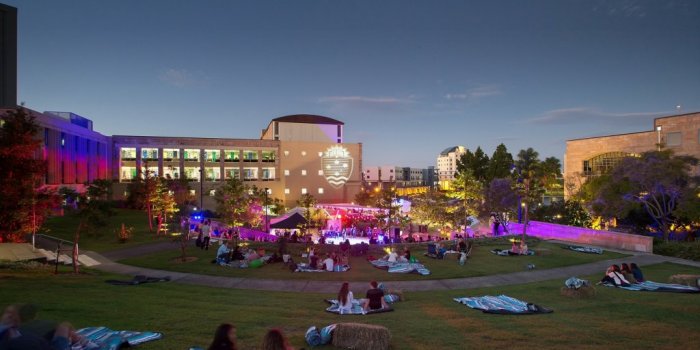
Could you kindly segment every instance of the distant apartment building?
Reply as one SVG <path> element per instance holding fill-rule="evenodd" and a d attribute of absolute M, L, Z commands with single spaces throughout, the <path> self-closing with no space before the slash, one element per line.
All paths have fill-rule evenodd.
<path fill-rule="evenodd" d="M 192 196 L 207 209 L 215 210 L 214 196 L 220 184 L 231 178 L 238 178 L 251 185 L 266 189 L 271 197 L 280 199 L 288 206 L 294 206 L 302 195 L 311 193 L 320 203 L 350 203 L 362 187 L 362 148 L 360 143 L 343 143 L 343 123 L 327 117 L 308 115 L 292 115 L 273 119 L 262 134 L 261 139 L 243 139 L 122 135 L 106 136 L 92 130 L 92 121 L 70 112 L 38 112 L 29 110 L 41 128 L 38 137 L 42 139 L 42 148 L 37 156 L 46 160 L 48 166 L 44 181 L 46 185 L 56 187 L 72 187 L 82 192 L 84 183 L 100 179 L 114 180 L 114 199 L 125 199 L 128 195 L 128 184 L 147 173 L 173 179 L 188 179 Z M 10 110 L 0 110 L 1 115 Z"/>
<path fill-rule="evenodd" d="M 366 185 L 371 188 L 385 188 L 390 187 L 395 189 L 399 195 L 405 195 L 425 192 L 435 186 L 434 166 L 427 169 L 393 166 L 370 166 L 363 169 L 363 179 Z"/>
<path fill-rule="evenodd" d="M 455 179 L 454 175 L 457 170 L 457 162 L 462 155 L 466 153 L 466 148 L 463 146 L 455 146 L 444 149 L 437 158 L 438 183 L 441 188 L 448 188 L 451 181 Z"/>
<path fill-rule="evenodd" d="M 635 156 L 643 152 L 656 150 L 662 147 L 672 150 L 677 155 L 689 155 L 700 158 L 700 112 L 662 117 L 654 119 L 652 130 L 639 132 L 569 140 L 566 143 L 566 150 L 564 162 L 565 197 L 569 197 L 574 192 L 589 178 L 601 175 L 611 169 L 624 157 Z M 700 166 L 693 169 L 694 174 L 700 175 Z"/>

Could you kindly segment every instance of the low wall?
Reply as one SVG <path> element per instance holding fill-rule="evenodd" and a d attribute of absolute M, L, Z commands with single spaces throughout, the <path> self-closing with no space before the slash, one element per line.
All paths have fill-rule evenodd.
<path fill-rule="evenodd" d="M 551 239 L 571 242 L 583 245 L 588 245 L 600 247 L 651 253 L 653 250 L 653 238 L 645 236 L 623 233 L 599 230 L 534 221 L 530 221 L 527 230 L 527 235 L 533 236 L 543 239 Z M 521 234 L 524 225 L 516 223 L 509 223 L 509 230 L 511 234 Z"/>

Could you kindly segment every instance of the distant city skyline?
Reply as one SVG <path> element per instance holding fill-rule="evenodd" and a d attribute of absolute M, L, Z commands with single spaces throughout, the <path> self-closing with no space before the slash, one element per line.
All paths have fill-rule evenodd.
<path fill-rule="evenodd" d="M 460 144 L 474 151 L 478 145 L 490 156 L 498 144 L 504 143 L 512 154 L 531 146 L 543 159 L 552 155 L 562 160 L 567 139 L 651 130 L 654 117 L 700 111 L 700 1 L 434 1 L 248 1 L 97 1 L 0 0 L 18 9 L 18 102 L 34 110 L 70 111 L 93 120 L 95 130 L 106 135 L 138 135 L 243 138 L 258 138 L 271 119 L 290 114 L 319 114 L 345 122 L 345 142 L 363 142 L 363 164 L 369 166 L 393 165 L 425 168 L 434 164 L 443 149 Z"/>

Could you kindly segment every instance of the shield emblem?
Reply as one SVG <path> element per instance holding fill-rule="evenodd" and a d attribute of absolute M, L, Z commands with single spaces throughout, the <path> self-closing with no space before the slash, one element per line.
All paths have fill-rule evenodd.
<path fill-rule="evenodd" d="M 328 183 L 333 187 L 338 188 L 343 186 L 349 179 L 352 173 L 353 167 L 353 159 L 347 150 L 341 146 L 333 146 L 325 151 L 321 159 L 323 173 Z"/>

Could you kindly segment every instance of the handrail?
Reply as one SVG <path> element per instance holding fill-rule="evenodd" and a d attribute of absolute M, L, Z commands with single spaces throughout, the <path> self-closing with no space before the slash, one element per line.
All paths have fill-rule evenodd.
<path fill-rule="evenodd" d="M 63 243 L 68 243 L 72 245 L 75 242 L 70 241 L 44 234 L 36 234 L 37 237 L 43 237 L 47 239 L 57 241 Z"/>

